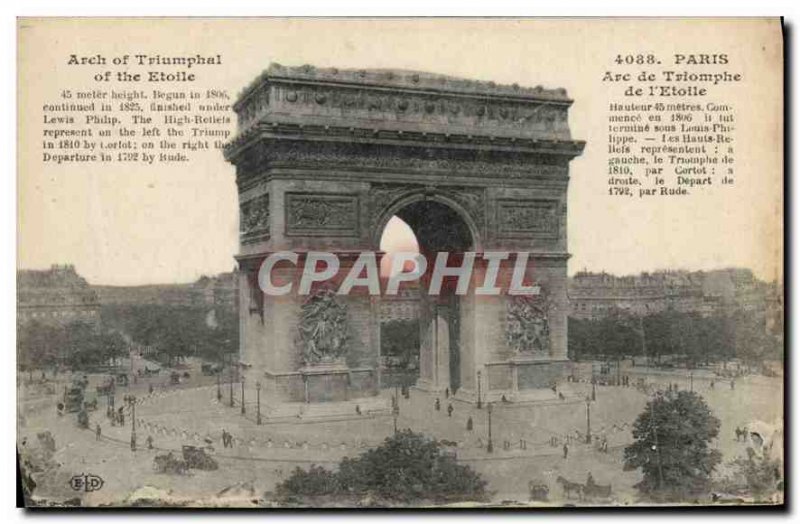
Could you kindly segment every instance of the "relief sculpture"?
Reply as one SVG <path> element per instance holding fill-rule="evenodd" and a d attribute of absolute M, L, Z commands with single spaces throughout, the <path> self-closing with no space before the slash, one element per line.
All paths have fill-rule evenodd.
<path fill-rule="evenodd" d="M 549 353 L 550 341 L 547 300 L 541 297 L 519 296 L 510 299 L 507 306 L 506 334 L 509 347 L 517 354 L 538 354 L 545 355 Z"/>

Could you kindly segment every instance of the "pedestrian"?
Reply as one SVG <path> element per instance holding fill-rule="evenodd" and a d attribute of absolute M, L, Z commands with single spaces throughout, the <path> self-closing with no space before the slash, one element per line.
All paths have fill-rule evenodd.
<path fill-rule="evenodd" d="M 445 391 L 445 395 L 446 399 L 449 398 L 450 394 L 450 392 L 449 388 L 446 388 Z"/>
<path fill-rule="evenodd" d="M 563 445 L 563 458 L 567 460 L 569 448 L 567 443 L 565 442 Z"/>
<path fill-rule="evenodd" d="M 448 409 L 447 407 L 448 417 L 452 417 L 452 414 L 454 409 L 452 405 L 452 403 L 448 403 Z"/>
<path fill-rule="evenodd" d="M 362 413 L 361 410 L 360 405 L 357 404 L 355 407 L 355 411 L 359 416 L 363 414 Z"/>
<path fill-rule="evenodd" d="M 440 399 L 437 397 L 435 401 L 435 409 L 436 411 L 440 411 L 441 406 L 440 403 Z"/>
<path fill-rule="evenodd" d="M 712 379 L 710 382 L 710 389 L 714 389 L 715 383 L 716 382 Z"/>
<path fill-rule="evenodd" d="M 101 438 L 101 428 L 99 424 L 100 423 L 96 424 L 96 440 L 98 440 L 98 442 Z"/>
<path fill-rule="evenodd" d="M 731 380 L 730 385 L 730 389 L 733 390 L 735 389 L 735 380 Z"/>
<path fill-rule="evenodd" d="M 468 432 L 473 430 L 473 420 L 471 416 L 468 417 L 466 428 Z"/>
<path fill-rule="evenodd" d="M 148 449 L 152 450 L 153 448 L 153 438 L 150 434 L 146 440 Z"/>
<path fill-rule="evenodd" d="M 226 448 L 228 447 L 228 439 L 226 430 L 223 427 L 222 431 L 222 435 L 223 447 Z"/>

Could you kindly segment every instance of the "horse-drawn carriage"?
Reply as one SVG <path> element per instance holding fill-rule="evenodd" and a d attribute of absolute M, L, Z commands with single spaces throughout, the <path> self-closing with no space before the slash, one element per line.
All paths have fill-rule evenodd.
<path fill-rule="evenodd" d="M 112 395 L 115 391 L 116 387 L 116 383 L 115 378 L 111 377 L 103 384 L 96 386 L 96 391 L 98 396 L 107 396 Z"/>
<path fill-rule="evenodd" d="M 543 502 L 548 501 L 549 495 L 549 488 L 546 483 L 538 482 L 531 480 L 528 485 L 529 491 L 529 500 Z"/>
<path fill-rule="evenodd" d="M 557 477 L 557 482 L 561 485 L 564 493 L 564 497 L 568 500 L 593 501 L 604 500 L 610 500 L 612 495 L 612 484 L 604 485 L 595 483 L 590 473 L 585 484 L 570 481 L 561 476 Z"/>
<path fill-rule="evenodd" d="M 201 364 L 201 371 L 204 376 L 213 376 L 221 373 L 222 369 L 221 365 L 217 365 L 206 363 Z"/>
<path fill-rule="evenodd" d="M 186 461 L 175 456 L 172 452 L 167 452 L 169 453 L 157 455 L 154 459 L 153 466 L 154 471 L 159 473 L 174 474 L 187 474 L 189 467 Z"/>

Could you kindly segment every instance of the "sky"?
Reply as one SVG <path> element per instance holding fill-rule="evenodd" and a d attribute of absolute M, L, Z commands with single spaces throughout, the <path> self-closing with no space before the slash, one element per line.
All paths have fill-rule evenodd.
<path fill-rule="evenodd" d="M 664 269 L 710 269 L 735 266 L 751 268 L 762 279 L 773 280 L 782 275 L 782 122 L 779 26 L 763 21 L 728 21 L 709 25 L 703 21 L 505 20 L 392 20 L 379 23 L 368 20 L 131 20 L 123 23 L 100 19 L 63 21 L 21 20 L 19 30 L 18 268 L 45 268 L 55 263 L 71 263 L 92 284 L 121 285 L 193 281 L 200 276 L 232 270 L 238 246 L 238 215 L 234 168 L 215 150 L 197 154 L 191 163 L 175 165 L 46 165 L 41 162 L 42 103 L 56 101 L 61 88 L 91 88 L 97 66 L 67 66 L 68 54 L 102 54 L 223 55 L 223 65 L 212 70 L 198 68 L 195 89 L 220 88 L 236 94 L 272 62 L 290 65 L 314 64 L 321 67 L 410 69 L 525 86 L 564 87 L 575 101 L 568 116 L 573 138 L 588 142 L 583 155 L 571 162 L 568 202 L 569 273 L 585 270 L 627 274 Z M 734 187 L 673 199 L 621 201 L 606 194 L 606 116 L 609 97 L 620 98 L 619 88 L 600 81 L 618 53 L 645 48 L 662 56 L 704 50 L 729 54 L 731 70 L 744 72 L 743 83 L 718 88 L 716 98 L 736 105 L 737 130 L 735 134 L 737 182 Z M 399 222 L 392 222 L 385 237 L 387 243 L 409 244 L 408 233 Z"/>

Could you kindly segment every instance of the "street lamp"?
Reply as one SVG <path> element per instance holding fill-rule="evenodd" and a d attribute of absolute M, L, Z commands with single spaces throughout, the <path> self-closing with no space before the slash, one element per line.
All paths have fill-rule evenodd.
<path fill-rule="evenodd" d="M 591 444 L 591 437 L 590 414 L 590 410 L 591 400 L 587 395 L 586 400 L 586 420 L 587 424 L 586 435 L 586 444 Z"/>
<path fill-rule="evenodd" d="M 246 411 L 245 406 L 245 379 L 244 374 L 241 378 L 241 414 L 244 415 Z"/>
<path fill-rule="evenodd" d="M 229 358 L 229 378 L 230 402 L 229 400 L 230 407 L 234 407 L 233 392 L 233 371 L 232 360 L 233 359 Z"/>
<path fill-rule="evenodd" d="M 477 397 L 478 395 L 477 402 L 477 407 L 478 409 L 482 409 L 481 388 L 481 377 L 482 373 L 479 369 L 477 372 Z"/>
<path fill-rule="evenodd" d="M 132 451 L 136 451 L 136 433 L 135 429 L 136 425 L 135 411 L 136 401 L 136 397 L 133 395 L 124 395 L 124 401 L 130 406 L 131 414 L 131 438 L 130 445 Z"/>
<path fill-rule="evenodd" d="M 221 386 L 221 376 L 222 370 L 217 371 L 217 399 L 219 403 L 222 399 Z"/>
<path fill-rule="evenodd" d="M 493 453 L 492 432 L 492 428 L 491 417 L 493 409 L 492 403 L 491 402 L 487 404 L 488 422 L 488 438 L 487 453 Z"/>
<path fill-rule="evenodd" d="M 393 418 L 394 432 L 395 436 L 398 432 L 397 425 L 397 420 L 400 412 L 399 403 L 395 403 L 395 404 L 392 409 Z"/>
<path fill-rule="evenodd" d="M 260 381 L 257 381 L 256 385 L 257 395 L 257 425 L 261 425 L 262 423 L 261 415 L 260 410 L 260 396 L 261 386 Z"/>

